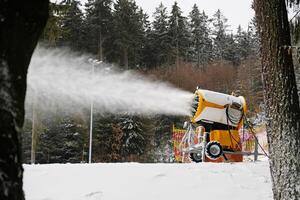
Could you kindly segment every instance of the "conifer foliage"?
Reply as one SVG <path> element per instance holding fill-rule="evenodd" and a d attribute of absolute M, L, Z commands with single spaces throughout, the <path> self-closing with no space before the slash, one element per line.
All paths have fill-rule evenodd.
<path fill-rule="evenodd" d="M 156 66 L 160 66 L 168 62 L 168 53 L 170 48 L 168 32 L 168 14 L 167 9 L 161 2 L 160 4 L 156 9 L 153 15 L 154 19 L 152 23 L 152 27 L 151 36 L 149 39 L 150 40 L 152 44 L 151 49 L 153 53 L 153 57 L 152 58 L 153 62 L 152 65 Z"/>
<path fill-rule="evenodd" d="M 61 29 L 64 34 L 64 37 L 61 37 L 59 40 L 60 43 L 71 48 L 71 49 L 79 52 L 82 44 L 82 38 L 83 15 L 80 9 L 80 2 L 75 0 L 73 1 L 72 1 L 67 5 L 68 7 L 62 20 L 61 25 Z"/>
<path fill-rule="evenodd" d="M 169 18 L 169 25 L 168 30 L 170 49 L 169 56 L 170 54 L 170 62 L 172 63 L 176 62 L 176 65 L 178 65 L 179 60 L 183 60 L 187 59 L 187 54 L 189 46 L 189 34 L 187 26 L 187 22 L 186 17 L 183 16 L 180 8 L 177 3 L 176 1 L 172 7 L 172 9 L 171 14 Z"/>
<path fill-rule="evenodd" d="M 71 163 L 78 162 L 82 160 L 82 153 L 84 141 L 85 130 L 83 126 L 69 117 L 65 117 L 54 121 L 47 120 L 44 125 L 46 127 L 40 136 L 37 153 L 37 161 L 40 163 L 58 163 L 56 162 Z"/>
<path fill-rule="evenodd" d="M 121 117 L 120 120 L 119 125 L 124 134 L 122 140 L 123 140 L 122 145 L 123 143 L 123 151 L 122 153 L 124 156 L 137 155 L 144 153 L 145 141 L 145 139 L 143 135 L 143 126 L 141 122 L 138 117 L 129 115 L 127 116 Z"/>
<path fill-rule="evenodd" d="M 168 8 L 160 3 L 153 14 L 153 19 L 150 23 L 148 15 L 132 0 L 88 0 L 83 8 L 78 0 L 68 0 L 59 4 L 51 3 L 50 18 L 42 38 L 44 42 L 51 46 L 66 46 L 74 50 L 93 54 L 100 60 L 115 63 L 125 69 L 148 69 L 168 65 L 174 65 L 179 66 L 180 63 L 193 63 L 198 68 L 204 68 L 208 64 L 218 61 L 225 62 L 229 62 L 238 65 L 242 59 L 246 59 L 253 51 L 258 46 L 252 46 L 258 35 L 253 34 L 253 27 L 251 24 L 246 31 L 240 27 L 233 32 L 221 10 L 217 10 L 211 18 L 206 15 L 205 11 L 201 11 L 196 4 L 191 9 L 190 13 L 186 16 L 184 16 L 177 2 L 173 4 L 168 14 Z"/>
<path fill-rule="evenodd" d="M 190 28 L 191 34 L 190 41 L 191 39 L 190 49 L 190 53 L 191 61 L 195 62 L 197 63 L 197 67 L 204 66 L 204 65 L 209 63 L 212 59 L 212 41 L 210 37 L 209 38 L 210 30 L 210 29 L 208 25 L 209 21 L 207 16 L 203 10 L 202 14 L 195 3 L 189 16 L 190 20 Z"/>
<path fill-rule="evenodd" d="M 112 16 L 112 11 L 111 13 L 112 5 L 112 0 L 88 0 L 85 6 L 86 14 L 83 26 L 84 34 L 82 39 L 85 43 L 82 47 L 87 51 L 97 55 L 98 60 L 105 60 L 106 55 L 109 54 L 106 47 L 109 43 L 111 36 L 112 31 L 113 33 Z"/>

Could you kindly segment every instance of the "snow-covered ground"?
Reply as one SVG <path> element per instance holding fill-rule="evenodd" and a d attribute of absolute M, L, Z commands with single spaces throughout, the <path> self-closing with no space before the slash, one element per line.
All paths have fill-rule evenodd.
<path fill-rule="evenodd" d="M 82 164 L 60 164 L 38 165 L 24 165 L 25 170 L 24 177 L 24 189 L 27 200 L 181 200 L 185 199 L 192 200 L 254 200 L 271 200 L 272 196 L 269 166 L 267 161 L 236 163 L 232 164 L 228 163 L 174 164 L 140 164 L 136 163 Z"/>

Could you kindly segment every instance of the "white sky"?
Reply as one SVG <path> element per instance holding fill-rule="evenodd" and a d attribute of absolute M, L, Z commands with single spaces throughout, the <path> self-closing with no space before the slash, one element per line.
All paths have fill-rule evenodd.
<path fill-rule="evenodd" d="M 187 16 L 191 10 L 193 5 L 196 3 L 198 7 L 202 12 L 203 9 L 210 18 L 219 8 L 223 14 L 228 20 L 228 25 L 231 25 L 228 30 L 233 30 L 235 33 L 239 24 L 245 29 L 247 28 L 248 24 L 254 15 L 254 10 L 251 8 L 252 0 L 177 0 L 179 6 L 182 10 L 185 16 Z M 168 8 L 168 12 L 170 13 L 172 4 L 174 4 L 175 0 L 135 0 L 138 6 L 141 6 L 146 13 L 151 17 L 156 8 L 161 2 Z"/>

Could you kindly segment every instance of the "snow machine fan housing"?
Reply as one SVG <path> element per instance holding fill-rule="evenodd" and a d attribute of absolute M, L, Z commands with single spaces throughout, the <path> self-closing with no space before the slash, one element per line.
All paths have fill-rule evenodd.
<path fill-rule="evenodd" d="M 192 113 L 191 122 L 203 125 L 205 128 L 210 127 L 209 129 L 219 129 L 220 126 L 225 126 L 235 128 L 239 127 L 241 124 L 243 116 L 247 109 L 246 104 L 244 97 L 240 96 L 229 95 L 212 91 L 200 89 L 195 90 L 195 96 L 192 105 Z"/>

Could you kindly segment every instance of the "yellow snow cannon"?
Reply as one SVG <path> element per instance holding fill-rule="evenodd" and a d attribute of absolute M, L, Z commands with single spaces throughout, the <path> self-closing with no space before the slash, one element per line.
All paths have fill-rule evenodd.
<path fill-rule="evenodd" d="M 217 162 L 222 162 L 226 160 L 239 162 L 243 160 L 242 154 L 238 154 L 242 151 L 240 141 L 239 130 L 242 126 L 243 122 L 243 116 L 247 109 L 246 103 L 244 97 L 233 95 L 235 94 L 230 95 L 197 88 L 192 104 L 192 116 L 189 123 L 186 123 L 185 126 L 189 125 L 186 134 L 181 143 L 182 152 L 189 153 L 192 160 L 196 162 L 208 161 Z"/>
<path fill-rule="evenodd" d="M 244 97 L 240 96 L 230 95 L 225 94 L 211 91 L 207 90 L 197 89 L 195 92 L 195 96 L 192 105 L 192 116 L 191 121 L 192 123 L 205 124 L 205 123 L 214 125 L 211 127 L 213 128 L 217 126 L 230 127 L 236 128 L 242 125 L 242 118 L 247 109 L 246 104 Z"/>

